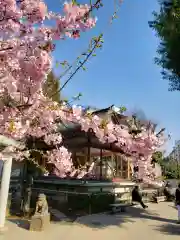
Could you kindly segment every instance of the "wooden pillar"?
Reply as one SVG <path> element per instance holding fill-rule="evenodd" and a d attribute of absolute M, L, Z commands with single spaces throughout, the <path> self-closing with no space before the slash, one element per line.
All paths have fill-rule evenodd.
<path fill-rule="evenodd" d="M 87 156 L 87 162 L 91 163 L 90 162 L 91 158 L 91 148 L 89 144 L 88 143 Z"/>
<path fill-rule="evenodd" d="M 113 168 L 113 177 L 117 177 L 117 170 L 118 166 L 117 163 L 117 159 L 116 154 L 112 153 L 111 157 L 111 161 L 112 161 L 114 167 Z"/>
<path fill-rule="evenodd" d="M 119 156 L 115 155 L 115 168 L 116 178 L 119 174 L 118 173 L 118 164 L 117 157 Z"/>
<path fill-rule="evenodd" d="M 114 160 L 114 155 L 115 154 L 111 153 L 111 160 L 112 164 Z M 112 176 L 114 179 L 114 173 L 115 173 L 113 168 L 113 174 L 112 172 L 113 176 Z"/>
<path fill-rule="evenodd" d="M 128 166 L 128 170 L 127 175 L 129 176 L 127 176 L 129 180 L 130 178 L 130 161 L 128 157 L 127 162 Z"/>
<path fill-rule="evenodd" d="M 43 174 L 44 176 L 44 171 L 46 168 L 46 162 L 45 158 L 42 157 L 42 164 Z"/>
<path fill-rule="evenodd" d="M 120 164 L 121 164 L 120 168 L 121 170 L 120 169 L 121 175 L 121 179 L 123 176 L 123 159 L 121 154 L 120 159 Z"/>
<path fill-rule="evenodd" d="M 25 179 L 27 179 L 27 161 L 24 161 L 23 164 L 22 172 L 21 179 L 21 204 L 20 209 L 23 213 L 23 202 L 24 200 L 23 201 L 24 195 L 24 194 L 26 186 L 25 187 L 26 183 L 25 185 Z"/>

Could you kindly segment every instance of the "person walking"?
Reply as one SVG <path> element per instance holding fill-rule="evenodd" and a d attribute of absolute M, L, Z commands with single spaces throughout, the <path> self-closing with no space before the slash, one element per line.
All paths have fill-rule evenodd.
<path fill-rule="evenodd" d="M 148 208 L 148 206 L 144 204 L 143 199 L 142 201 L 142 197 L 139 190 L 139 186 L 137 184 L 132 191 L 132 201 L 140 203 L 141 205 L 144 209 L 147 208 Z"/>
<path fill-rule="evenodd" d="M 176 190 L 175 195 L 175 199 L 178 212 L 178 222 L 176 223 L 180 224 L 180 184 L 179 182 L 178 187 Z"/>

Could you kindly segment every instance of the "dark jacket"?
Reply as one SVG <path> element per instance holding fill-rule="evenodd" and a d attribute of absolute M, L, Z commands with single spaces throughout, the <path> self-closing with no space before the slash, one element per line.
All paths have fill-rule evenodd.
<path fill-rule="evenodd" d="M 142 197 L 138 189 L 134 188 L 132 192 L 132 201 L 139 202 L 142 200 Z"/>
<path fill-rule="evenodd" d="M 180 205 L 180 190 L 177 188 L 175 193 L 176 203 L 178 205 Z"/>

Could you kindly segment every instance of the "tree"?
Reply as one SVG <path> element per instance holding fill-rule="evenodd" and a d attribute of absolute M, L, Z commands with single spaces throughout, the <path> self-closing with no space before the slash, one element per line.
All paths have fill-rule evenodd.
<path fill-rule="evenodd" d="M 176 161 L 172 161 L 172 159 L 167 159 L 165 158 L 162 163 L 162 165 L 164 172 L 164 176 L 169 179 L 179 179 L 180 177 L 180 166 L 178 162 Z"/>
<path fill-rule="evenodd" d="M 91 13 L 93 9 L 98 9 L 102 4 L 102 0 L 97 0 L 90 6 L 77 4 L 76 1 L 64 4 L 64 14 L 50 13 L 42 0 L 3 0 L 0 5 L 1 24 L 0 33 L 1 40 L 0 45 L 0 74 L 1 79 L 0 84 L 0 134 L 22 141 L 27 145 L 23 151 L 16 152 L 17 160 L 33 150 L 40 152 L 42 157 L 55 166 L 57 174 L 62 177 L 69 176 L 69 172 L 73 177 L 74 167 L 72 161 L 71 155 L 62 143 L 62 137 L 58 130 L 58 124 L 67 121 L 78 123 L 83 131 L 88 132 L 92 130 L 100 142 L 113 144 L 122 149 L 123 152 L 133 157 L 134 161 L 133 163 L 139 165 L 139 174 L 140 178 L 147 182 L 153 181 L 151 163 L 151 159 L 153 152 L 163 144 L 164 140 L 162 132 L 156 133 L 154 128 L 150 125 L 146 126 L 137 126 L 133 118 L 130 125 L 124 127 L 114 124 L 110 121 L 106 122 L 98 116 L 95 116 L 83 111 L 82 108 L 75 106 L 71 107 L 54 101 L 43 94 L 43 86 L 49 73 L 52 71 L 52 52 L 55 48 L 54 41 L 68 38 L 79 38 L 81 31 L 87 30 L 93 28 L 96 23 L 96 19 L 92 17 Z M 90 48 L 89 47 L 87 53 L 83 53 L 84 59 L 78 66 L 65 83 L 64 87 L 97 47 L 98 49 L 102 44 L 102 33 L 97 37 L 93 37 Z M 81 178 L 87 174 L 92 170 L 92 165 L 87 171 L 83 170 L 78 177 Z M 53 20 L 56 25 L 46 25 L 47 20 Z M 37 142 L 44 147 L 38 148 Z"/>
<path fill-rule="evenodd" d="M 163 157 L 163 153 L 161 151 L 157 151 L 152 154 L 152 159 L 153 161 L 158 163 L 161 166 L 164 177 L 170 179 L 179 179 L 180 175 L 180 166 L 178 162 L 168 158 L 169 157 Z"/>
<path fill-rule="evenodd" d="M 0 5 L 1 24 L 0 33 L 1 40 L 0 43 L 0 71 L 1 75 L 0 88 L 0 124 L 1 122 L 0 134 L 19 140 L 23 140 L 30 136 L 33 138 L 44 138 L 45 142 L 48 139 L 51 143 L 55 141 L 55 145 L 61 142 L 61 137 L 52 133 L 51 142 L 48 137 L 56 128 L 56 118 L 64 117 L 61 106 L 54 102 L 43 94 L 43 85 L 48 75 L 52 70 L 52 59 L 51 54 L 55 47 L 54 40 L 70 38 L 76 38 L 80 37 L 80 32 L 91 28 L 95 26 L 96 19 L 90 16 L 92 10 L 100 7 L 101 1 L 98 0 L 90 6 L 86 5 L 78 5 L 75 3 L 65 3 L 63 16 L 52 12 L 48 12 L 47 8 L 44 2 L 40 0 L 3 0 Z M 49 20 L 53 20 L 56 24 L 52 26 L 44 25 L 42 23 Z M 98 41 L 92 41 L 92 46 L 98 44 Z M 60 147 L 59 152 L 65 150 Z M 20 150 L 19 157 L 23 154 Z"/>
<path fill-rule="evenodd" d="M 58 91 L 60 88 L 60 83 L 58 77 L 57 79 L 53 72 L 52 70 L 48 75 L 46 80 L 44 84 L 43 85 L 43 94 L 47 97 L 51 98 L 53 100 L 51 101 L 60 102 L 60 92 Z"/>
<path fill-rule="evenodd" d="M 170 86 L 169 90 L 173 91 L 175 90 L 180 91 L 180 63 L 179 59 L 180 53 L 180 47 L 179 43 L 180 35 L 180 0 L 160 0 L 160 12 L 153 12 L 154 20 L 149 22 L 149 26 L 155 31 L 160 39 L 160 44 L 157 50 L 159 57 L 155 57 L 155 63 L 162 67 L 162 74 L 163 78 L 169 81 L 169 86 Z"/>

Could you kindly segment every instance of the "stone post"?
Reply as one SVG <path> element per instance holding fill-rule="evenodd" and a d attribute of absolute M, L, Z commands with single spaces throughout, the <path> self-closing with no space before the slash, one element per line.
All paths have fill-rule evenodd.
<path fill-rule="evenodd" d="M 10 183 L 11 170 L 12 164 L 12 156 L 6 156 L 5 160 L 4 158 L 4 163 L 2 173 L 1 185 L 0 192 L 0 231 L 4 231 L 3 230 L 5 227 L 6 209 L 8 200 L 9 187 Z"/>

